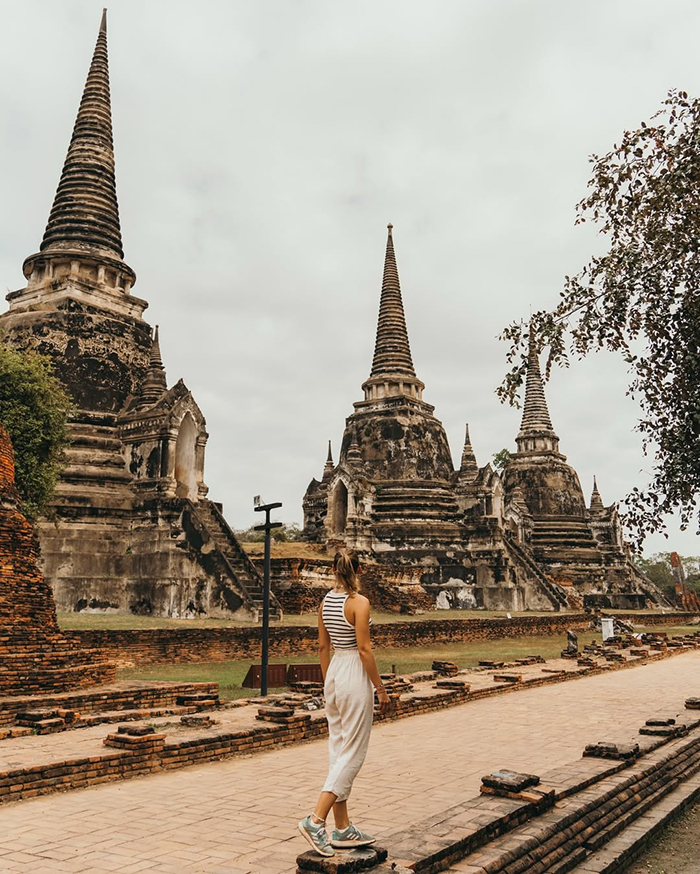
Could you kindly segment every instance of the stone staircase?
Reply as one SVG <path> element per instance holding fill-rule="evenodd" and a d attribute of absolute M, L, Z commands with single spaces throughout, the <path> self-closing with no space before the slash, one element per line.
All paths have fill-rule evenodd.
<path fill-rule="evenodd" d="M 219 553 L 252 612 L 257 615 L 258 620 L 262 619 L 263 603 L 263 579 L 257 568 L 242 547 L 226 521 L 220 509 L 214 502 L 204 499 L 192 505 L 192 510 L 209 535 Z M 270 620 L 278 620 L 282 619 L 282 609 L 275 595 L 270 592 Z"/>
<path fill-rule="evenodd" d="M 398 519 L 407 519 L 436 520 L 436 522 L 455 521 L 458 513 L 457 505 L 454 496 L 447 486 L 443 487 L 432 481 L 416 481 L 404 483 L 377 483 L 377 491 L 373 509 L 373 515 L 376 522 L 391 521 Z"/>
<path fill-rule="evenodd" d="M 377 540 L 391 543 L 396 551 L 409 547 L 415 556 L 415 549 L 424 549 L 433 553 L 436 544 L 459 543 L 461 533 L 457 520 L 458 510 L 454 496 L 447 487 L 433 481 L 412 480 L 405 482 L 378 482 L 372 513 L 372 529 Z"/>
<path fill-rule="evenodd" d="M 537 558 L 540 553 L 548 555 L 550 562 L 553 553 L 560 552 L 565 553 L 572 549 L 576 551 L 580 561 L 584 560 L 591 563 L 602 563 L 602 558 L 598 544 L 594 537 L 589 524 L 583 519 L 577 521 L 567 517 L 533 517 L 534 525 L 532 536 L 532 546 L 533 552 Z"/>
<path fill-rule="evenodd" d="M 535 579 L 543 592 L 557 610 L 567 609 L 568 604 L 567 593 L 563 587 L 549 580 L 536 563 L 520 545 L 511 537 L 507 535 L 506 540 L 510 557 L 526 569 L 531 578 Z"/>

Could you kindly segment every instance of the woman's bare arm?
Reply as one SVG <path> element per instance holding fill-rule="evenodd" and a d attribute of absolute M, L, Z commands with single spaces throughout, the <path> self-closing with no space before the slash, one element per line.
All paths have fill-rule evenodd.
<path fill-rule="evenodd" d="M 319 609 L 318 620 L 319 642 L 319 656 L 322 673 L 324 680 L 330 663 L 331 653 L 331 640 L 322 618 L 322 605 Z"/>
<path fill-rule="evenodd" d="M 369 602 L 364 596 L 354 596 L 351 600 L 350 606 L 352 611 L 359 654 L 366 673 L 377 691 L 380 706 L 384 709 L 390 702 L 379 673 L 371 646 L 369 621 L 370 617 L 370 607 Z"/>

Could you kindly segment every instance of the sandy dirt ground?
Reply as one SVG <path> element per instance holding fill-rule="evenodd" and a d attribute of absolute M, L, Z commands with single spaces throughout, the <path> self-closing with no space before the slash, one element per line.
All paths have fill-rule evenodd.
<path fill-rule="evenodd" d="M 700 874 L 700 802 L 696 804 L 665 830 L 653 843 L 642 858 L 628 870 L 628 874 Z"/>

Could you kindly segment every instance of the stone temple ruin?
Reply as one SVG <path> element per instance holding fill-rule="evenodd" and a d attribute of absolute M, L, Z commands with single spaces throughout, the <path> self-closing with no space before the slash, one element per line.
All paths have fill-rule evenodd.
<path fill-rule="evenodd" d="M 10 310 L 0 316 L 0 341 L 49 356 L 78 408 L 70 423 L 71 447 L 53 502 L 52 519 L 38 523 L 43 568 L 60 610 L 116 610 L 178 617 L 235 615 L 257 619 L 263 602 L 260 574 L 209 495 L 204 479 L 206 420 L 182 379 L 169 388 L 157 334 L 142 317 L 148 303 L 131 293 L 137 276 L 124 260 L 115 181 L 106 30 L 104 14 L 63 170 L 40 248 L 23 263 L 27 286 L 7 295 Z M 604 508 L 596 487 L 587 508 L 577 475 L 560 453 L 548 412 L 535 349 L 530 353 L 524 414 L 515 452 L 503 474 L 477 463 L 467 432 L 459 469 L 455 471 L 445 429 L 423 397 L 425 385 L 416 375 L 409 343 L 392 235 L 389 225 L 374 357 L 370 374 L 346 424 L 337 465 L 329 454 L 321 480 L 312 480 L 303 499 L 305 539 L 328 547 L 350 545 L 370 557 L 383 604 L 456 606 L 514 610 L 591 606 L 640 607 L 659 596 L 630 562 L 614 507 Z M 329 569 L 309 561 L 304 572 L 325 585 Z M 300 586 L 288 604 L 311 603 Z M 273 595 L 270 615 L 279 617 L 281 606 Z M 289 580 L 301 579 L 301 558 Z"/>
<path fill-rule="evenodd" d="M 56 373 L 72 396 L 78 409 L 69 426 L 72 443 L 53 503 L 55 519 L 38 524 L 44 572 L 52 585 L 59 610 L 117 610 L 173 616 L 258 616 L 262 602 L 260 576 L 228 526 L 219 506 L 208 499 L 204 476 L 204 461 L 207 436 L 205 418 L 182 379 L 169 389 L 160 353 L 158 334 L 142 318 L 148 302 L 131 294 L 137 276 L 124 260 L 115 179 L 107 47 L 106 18 L 104 14 L 64 166 L 39 252 L 28 257 L 22 266 L 28 285 L 8 295 L 9 311 L 0 317 L 0 340 L 20 350 L 33 350 L 52 357 Z M 273 598 L 271 615 L 279 616 L 279 606 Z"/>
<path fill-rule="evenodd" d="M 521 547 L 525 548 L 549 577 L 565 587 L 574 587 L 592 605 L 596 605 L 596 595 L 604 596 L 608 606 L 635 608 L 644 606 L 646 595 L 654 600 L 656 593 L 651 583 L 637 569 L 631 560 L 622 536 L 621 524 L 615 506 L 604 507 L 595 479 L 590 503 L 587 507 L 576 471 L 566 463 L 566 457 L 559 452 L 559 439 L 553 429 L 545 397 L 538 357 L 531 341 L 530 346 L 523 417 L 521 427 L 516 439 L 517 451 L 511 457 L 504 471 L 503 483 L 505 498 L 504 521 Z"/>
<path fill-rule="evenodd" d="M 305 539 L 328 545 L 343 544 L 363 552 L 379 563 L 414 568 L 422 587 L 436 598 L 439 606 L 480 606 L 492 609 L 554 609 L 581 605 L 582 598 L 592 593 L 618 598 L 616 606 L 643 606 L 647 596 L 656 601 L 657 593 L 630 561 L 614 506 L 605 508 L 595 488 L 591 508 L 586 507 L 577 475 L 560 452 L 548 413 L 536 352 L 531 346 L 522 426 L 516 441 L 518 448 L 502 476 L 489 465 L 479 467 L 471 445 L 468 427 L 459 470 L 454 470 L 446 432 L 423 396 L 424 384 L 416 375 L 410 349 L 392 235 L 389 225 L 374 356 L 369 378 L 362 385 L 364 396 L 347 419 L 337 466 L 329 452 L 321 480 L 312 479 L 303 500 Z"/>

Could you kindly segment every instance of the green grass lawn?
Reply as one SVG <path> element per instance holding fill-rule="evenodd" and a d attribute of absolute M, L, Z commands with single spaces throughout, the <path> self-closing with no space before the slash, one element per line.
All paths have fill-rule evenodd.
<path fill-rule="evenodd" d="M 567 643 L 563 635 L 532 636 L 517 638 L 430 645 L 425 647 L 376 649 L 375 653 L 380 672 L 390 672 L 394 665 L 398 673 L 409 673 L 430 668 L 434 659 L 452 661 L 464 668 L 476 665 L 479 660 L 510 661 L 530 655 L 540 655 L 546 658 L 556 658 Z M 118 679 L 219 682 L 222 697 L 228 699 L 258 695 L 257 690 L 242 689 L 241 684 L 253 660 L 221 662 L 206 662 L 195 664 L 149 666 L 120 670 Z M 276 659 L 272 651 L 270 662 L 305 663 L 317 661 L 314 653 Z M 697 626 L 680 626 L 682 627 L 647 628 L 639 630 L 662 630 L 670 635 L 690 633 L 699 630 Z M 600 633 L 586 632 L 578 635 L 580 648 L 593 641 L 600 641 Z"/>

